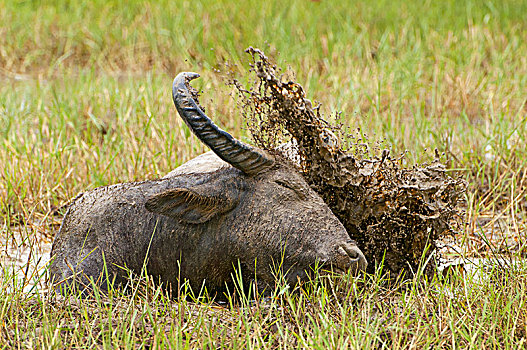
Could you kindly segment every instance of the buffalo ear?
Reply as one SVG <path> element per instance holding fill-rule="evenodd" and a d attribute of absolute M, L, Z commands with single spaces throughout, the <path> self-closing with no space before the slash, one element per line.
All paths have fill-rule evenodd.
<path fill-rule="evenodd" d="M 187 188 L 181 187 L 176 187 L 154 195 L 148 198 L 145 204 L 145 208 L 151 212 L 167 216 L 186 223 L 197 224 L 205 223 L 217 215 L 230 211 L 238 204 L 241 191 L 235 183 L 228 181 L 225 183 L 203 183 L 194 185 Z"/>

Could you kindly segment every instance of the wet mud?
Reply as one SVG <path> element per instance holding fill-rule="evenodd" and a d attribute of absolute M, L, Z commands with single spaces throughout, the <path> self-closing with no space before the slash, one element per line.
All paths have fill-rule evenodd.
<path fill-rule="evenodd" d="M 229 82 L 235 86 L 241 100 L 240 106 L 255 144 L 269 152 L 280 153 L 294 160 L 311 187 L 319 193 L 346 228 L 351 238 L 355 240 L 370 262 L 369 268 L 372 272 L 378 263 L 384 261 L 384 270 L 397 275 L 403 272 L 416 272 L 421 261 L 436 257 L 437 243 L 441 238 L 454 232 L 460 223 L 461 205 L 466 184 L 462 179 L 449 176 L 437 153 L 434 162 L 407 167 L 403 166 L 402 156 L 394 158 L 388 148 L 381 149 L 373 156 L 365 150 L 364 139 L 352 138 L 341 124 L 326 121 L 320 110 L 320 106 L 316 106 L 307 98 L 301 85 L 289 78 L 258 49 L 250 48 L 247 51 L 252 59 L 250 72 L 254 75 L 253 83 L 246 87 L 234 78 Z M 435 270 L 433 262 L 425 269 L 428 273 Z"/>

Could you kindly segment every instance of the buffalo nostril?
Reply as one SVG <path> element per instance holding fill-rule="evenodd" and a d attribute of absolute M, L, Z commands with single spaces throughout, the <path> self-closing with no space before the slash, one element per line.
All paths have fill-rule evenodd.
<path fill-rule="evenodd" d="M 360 258 L 362 254 L 360 250 L 356 247 L 351 245 L 343 245 L 345 246 L 341 246 L 338 248 L 338 252 L 342 255 L 348 256 L 349 257 L 354 260 L 356 260 Z"/>
<path fill-rule="evenodd" d="M 342 268 L 346 265 L 346 271 L 349 267 L 357 271 L 355 272 L 366 270 L 367 265 L 367 261 L 361 250 L 354 244 L 347 243 L 342 245 L 337 248 L 337 250 L 341 258 L 337 258 L 336 263 Z"/>
<path fill-rule="evenodd" d="M 359 259 L 360 258 L 362 253 L 357 249 L 359 248 L 350 248 L 352 249 L 347 249 L 346 251 L 350 257 L 351 258 L 355 260 Z"/>
<path fill-rule="evenodd" d="M 339 246 L 337 250 L 339 254 L 346 256 L 348 255 L 348 254 L 345 249 L 341 246 Z"/>

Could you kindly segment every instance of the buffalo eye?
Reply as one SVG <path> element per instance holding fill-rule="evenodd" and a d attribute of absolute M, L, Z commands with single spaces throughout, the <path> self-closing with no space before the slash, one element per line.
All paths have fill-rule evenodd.
<path fill-rule="evenodd" d="M 302 190 L 297 186 L 295 186 L 295 185 L 282 180 L 275 180 L 275 183 L 282 187 L 286 188 L 296 193 L 302 199 L 306 197 Z"/>

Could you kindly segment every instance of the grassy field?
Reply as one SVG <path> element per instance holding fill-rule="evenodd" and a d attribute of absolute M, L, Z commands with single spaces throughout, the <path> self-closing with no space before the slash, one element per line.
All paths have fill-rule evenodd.
<path fill-rule="evenodd" d="M 527 256 L 527 28 L 525 0 L 497 1 L 344 1 L 151 1 L 89 1 L 0 1 L 0 216 L 0 257 L 4 257 L 0 282 L 0 348 L 206 348 L 210 347 L 317 348 L 527 348 L 527 265 L 520 258 Z M 353 129 L 359 128 L 372 140 L 384 138 L 395 154 L 408 150 L 407 166 L 430 159 L 437 147 L 453 174 L 461 174 L 468 183 L 465 223 L 451 245 L 457 256 L 490 259 L 470 273 L 455 269 L 426 281 L 418 276 L 388 284 L 380 273 L 359 278 L 316 280 L 301 291 L 291 291 L 279 282 L 274 297 L 249 301 L 241 297 L 226 305 L 184 299 L 177 302 L 143 279 L 135 281 L 132 293 L 96 297 L 92 299 L 59 298 L 45 291 L 45 267 L 38 260 L 41 245 L 51 242 L 69 201 L 82 191 L 106 184 L 159 177 L 205 150 L 177 116 L 170 97 L 172 77 L 182 70 L 197 71 L 203 76 L 193 85 L 203 90 L 202 103 L 217 123 L 239 138 L 250 141 L 225 78 L 228 72 L 249 80 L 247 46 L 260 47 L 303 85 L 309 98 L 320 102 L 326 115 L 342 110 L 343 121 Z M 8 263 L 18 260 L 17 267 L 10 269 Z"/>

